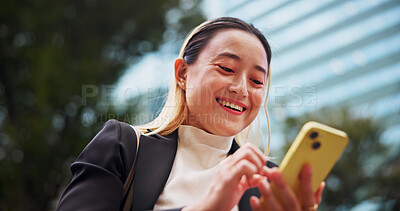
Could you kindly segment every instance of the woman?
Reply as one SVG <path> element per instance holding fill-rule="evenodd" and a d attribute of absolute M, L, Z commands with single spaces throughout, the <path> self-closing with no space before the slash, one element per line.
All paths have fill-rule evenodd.
<path fill-rule="evenodd" d="M 275 166 L 261 151 L 251 144 L 245 144 L 250 132 L 255 128 L 260 132 L 255 120 L 263 103 L 266 103 L 270 81 L 270 73 L 271 49 L 265 37 L 254 27 L 238 19 L 223 17 L 203 23 L 193 30 L 182 47 L 179 58 L 175 62 L 175 79 L 170 89 L 166 103 L 159 116 L 149 124 L 137 127 L 142 132 L 135 170 L 132 210 L 159 209 L 204 210 L 263 210 L 259 197 L 261 192 L 268 210 L 315 210 L 320 201 L 323 185 L 314 194 L 311 187 L 312 167 L 306 166 L 301 173 L 302 187 L 301 201 L 290 190 Z M 61 198 L 57 210 L 118 210 L 122 200 L 123 186 L 133 162 L 136 148 L 134 142 L 121 141 L 128 138 L 135 139 L 135 133 L 123 123 L 112 120 L 106 123 L 101 130 L 89 144 L 71 167 L 74 177 Z M 268 180 L 277 187 L 279 200 L 271 192 Z"/>

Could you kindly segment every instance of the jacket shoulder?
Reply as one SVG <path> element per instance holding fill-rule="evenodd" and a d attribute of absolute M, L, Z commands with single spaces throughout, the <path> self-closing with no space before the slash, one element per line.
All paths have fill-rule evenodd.
<path fill-rule="evenodd" d="M 132 128 L 128 128 L 129 125 L 125 125 L 115 120 L 110 120 L 103 124 L 100 130 L 80 154 L 77 159 L 71 166 L 71 171 L 73 176 L 72 180 L 61 197 L 57 210 L 113 210 L 120 205 L 122 199 L 123 189 L 123 184 L 133 162 L 128 160 L 136 154 L 136 135 Z M 135 151 L 129 152 L 129 148 L 134 148 Z"/>

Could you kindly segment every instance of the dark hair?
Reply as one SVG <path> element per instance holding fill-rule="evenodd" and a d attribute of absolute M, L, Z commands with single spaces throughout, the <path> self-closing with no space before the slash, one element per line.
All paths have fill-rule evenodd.
<path fill-rule="evenodd" d="M 271 57 L 271 50 L 268 42 L 262 33 L 251 24 L 249 24 L 239 19 L 231 17 L 221 17 L 207 22 L 199 27 L 195 33 L 191 36 L 187 42 L 186 46 L 184 47 L 183 58 L 187 64 L 191 64 L 195 62 L 199 54 L 216 32 L 222 29 L 237 29 L 245 31 L 250 33 L 256 36 L 261 42 L 265 50 L 267 57 L 268 65 L 270 65 Z"/>

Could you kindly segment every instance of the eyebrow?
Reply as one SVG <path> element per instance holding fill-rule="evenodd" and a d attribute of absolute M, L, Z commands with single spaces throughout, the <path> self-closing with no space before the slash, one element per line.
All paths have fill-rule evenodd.
<path fill-rule="evenodd" d="M 232 53 L 228 52 L 221 52 L 223 53 L 219 53 L 215 58 L 222 57 L 228 57 L 238 61 L 242 60 L 241 59 L 240 57 Z M 266 70 L 262 67 L 258 65 L 255 65 L 255 68 L 261 71 L 265 74 L 266 74 Z"/>

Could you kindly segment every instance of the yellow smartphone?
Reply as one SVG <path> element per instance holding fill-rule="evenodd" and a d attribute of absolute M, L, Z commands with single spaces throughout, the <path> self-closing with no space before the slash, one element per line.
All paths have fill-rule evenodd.
<path fill-rule="evenodd" d="M 312 185 L 314 193 L 318 189 L 321 183 L 327 176 L 346 147 L 348 143 L 348 137 L 346 133 L 342 131 L 317 122 L 310 121 L 303 126 L 281 163 L 279 168 L 285 180 L 294 191 L 299 199 L 300 197 L 300 184 L 299 175 L 304 165 L 308 163 L 311 164 L 313 170 L 312 179 Z"/>

